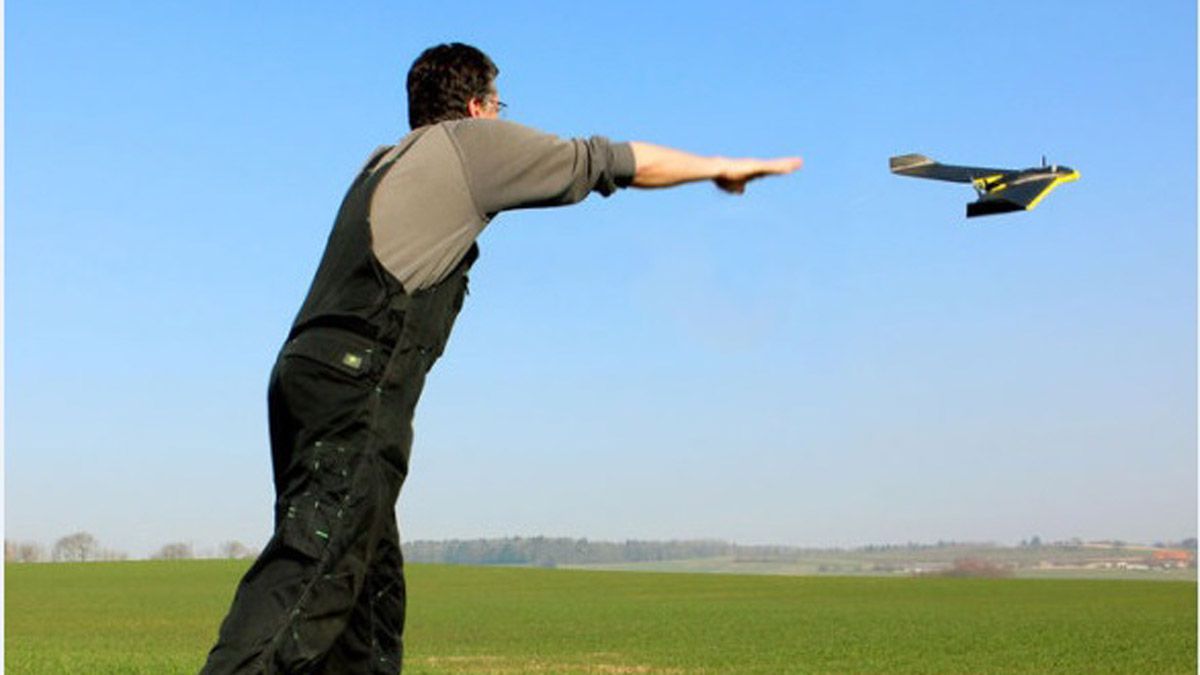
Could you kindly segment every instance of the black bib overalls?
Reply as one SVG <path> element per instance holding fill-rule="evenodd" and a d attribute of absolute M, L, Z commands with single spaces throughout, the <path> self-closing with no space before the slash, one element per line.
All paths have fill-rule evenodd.
<path fill-rule="evenodd" d="M 474 245 L 454 270 L 436 286 L 411 294 L 382 266 L 371 250 L 369 200 L 381 177 L 399 157 L 382 164 L 378 153 L 354 182 L 344 201 L 311 289 L 272 372 L 268 395 L 275 490 L 275 534 L 242 581 L 202 673 L 399 673 L 406 597 L 394 505 L 408 470 L 413 414 L 427 373 L 444 348 L 467 289 L 467 272 L 479 253 Z"/>

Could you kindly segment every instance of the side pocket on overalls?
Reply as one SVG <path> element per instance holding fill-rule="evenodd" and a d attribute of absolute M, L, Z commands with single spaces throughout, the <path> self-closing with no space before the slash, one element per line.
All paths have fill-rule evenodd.
<path fill-rule="evenodd" d="M 345 535 L 342 525 L 354 500 L 354 474 L 364 458 L 368 441 L 370 393 L 373 389 L 373 379 L 386 361 L 367 341 L 341 332 L 315 329 L 296 338 L 284 350 L 287 366 L 285 389 L 292 416 L 304 425 L 295 436 L 295 445 L 287 472 L 285 493 L 281 495 L 280 543 L 313 558 L 320 558 L 331 543 Z"/>

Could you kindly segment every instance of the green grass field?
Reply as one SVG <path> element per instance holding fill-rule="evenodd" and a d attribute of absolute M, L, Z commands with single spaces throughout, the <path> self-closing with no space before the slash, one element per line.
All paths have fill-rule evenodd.
<path fill-rule="evenodd" d="M 411 595 L 405 673 L 652 673 L 1063 672 L 1196 673 L 1196 583 L 1087 580 L 788 577 L 611 572 L 413 565 L 408 572 Z M 198 670 L 246 562 L 207 561 L 6 565 L 5 664 L 7 673 L 193 673 Z"/>

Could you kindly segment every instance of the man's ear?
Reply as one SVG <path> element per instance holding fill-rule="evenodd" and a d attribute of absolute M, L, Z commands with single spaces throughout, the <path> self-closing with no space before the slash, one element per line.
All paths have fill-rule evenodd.
<path fill-rule="evenodd" d="M 468 101 L 467 110 L 470 118 L 479 118 L 484 115 L 486 108 L 484 102 L 478 98 L 472 98 Z"/>

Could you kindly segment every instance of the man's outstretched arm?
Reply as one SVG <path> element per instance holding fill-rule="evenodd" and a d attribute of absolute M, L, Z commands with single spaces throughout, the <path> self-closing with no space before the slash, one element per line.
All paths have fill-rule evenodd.
<path fill-rule="evenodd" d="M 791 173 L 803 163 L 797 158 L 764 160 L 705 157 L 647 143 L 613 143 L 598 135 L 587 139 L 564 139 L 507 121 L 471 119 L 450 123 L 446 128 L 463 161 L 471 191 L 479 213 L 488 217 L 505 210 L 576 204 L 593 191 L 608 196 L 621 187 L 661 188 L 709 179 L 726 192 L 740 194 L 748 181 L 764 176 Z"/>
<path fill-rule="evenodd" d="M 630 142 L 636 164 L 636 170 L 631 186 L 645 188 L 663 188 L 703 180 L 711 180 L 721 189 L 732 194 L 742 194 L 747 182 L 764 176 L 789 174 L 799 169 L 803 162 L 799 156 L 766 160 L 699 156 L 666 147 L 640 142 Z"/>

